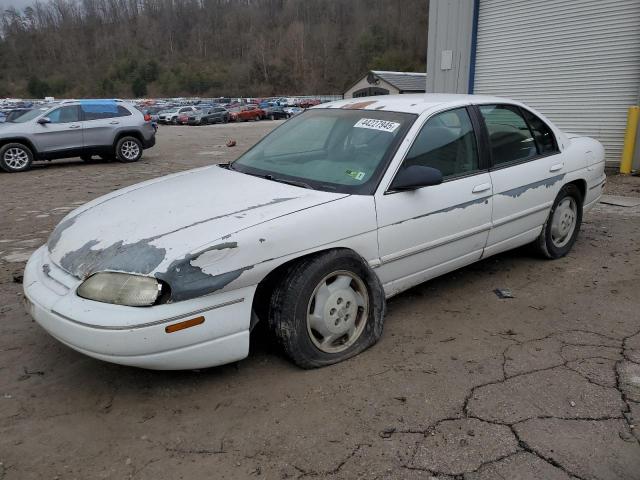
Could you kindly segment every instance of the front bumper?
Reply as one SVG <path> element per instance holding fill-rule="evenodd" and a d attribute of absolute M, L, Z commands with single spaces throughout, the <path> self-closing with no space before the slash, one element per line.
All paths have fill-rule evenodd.
<path fill-rule="evenodd" d="M 23 283 L 27 310 L 36 321 L 55 338 L 75 350 L 98 359 L 120 364 L 152 369 L 171 370 L 205 368 L 241 360 L 248 355 L 251 306 L 255 286 L 249 287 L 181 302 L 151 307 L 129 307 L 102 303 L 80 298 L 74 292 L 81 282 L 52 264 L 44 245 L 33 254 L 26 266 Z M 205 320 L 202 324 L 172 333 L 166 333 L 165 326 L 203 315 Z"/>

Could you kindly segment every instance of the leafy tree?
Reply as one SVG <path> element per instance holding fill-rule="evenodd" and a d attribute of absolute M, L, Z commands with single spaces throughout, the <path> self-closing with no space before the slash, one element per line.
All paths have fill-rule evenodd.
<path fill-rule="evenodd" d="M 29 78 L 27 89 L 30 96 L 34 98 L 43 98 L 50 95 L 51 90 L 49 85 L 46 81 L 42 80 L 35 76 Z"/>
<path fill-rule="evenodd" d="M 145 79 L 140 76 L 136 76 L 131 85 L 131 89 L 132 93 L 135 98 L 145 97 L 147 94 L 147 84 Z"/>
<path fill-rule="evenodd" d="M 76 0 L 34 1 L 33 6 L 21 12 L 11 8 L 0 12 L 0 76 L 10 96 L 27 95 L 37 97 L 52 94 L 59 96 L 89 95 L 124 96 L 149 92 L 159 96 L 196 95 L 247 96 L 340 93 L 370 68 L 425 71 L 428 12 L 426 0 Z"/>

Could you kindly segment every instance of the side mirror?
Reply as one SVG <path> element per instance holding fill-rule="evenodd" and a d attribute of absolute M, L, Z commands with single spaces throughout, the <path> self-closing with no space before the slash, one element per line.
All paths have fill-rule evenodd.
<path fill-rule="evenodd" d="M 415 190 L 424 187 L 441 184 L 443 180 L 443 176 L 441 171 L 435 168 L 417 165 L 413 165 L 403 169 L 397 174 L 390 187 L 390 190 L 406 191 L 407 190 Z"/>
<path fill-rule="evenodd" d="M 42 125 L 46 124 L 51 123 L 51 120 L 47 117 L 42 117 L 37 120 L 37 123 Z"/>

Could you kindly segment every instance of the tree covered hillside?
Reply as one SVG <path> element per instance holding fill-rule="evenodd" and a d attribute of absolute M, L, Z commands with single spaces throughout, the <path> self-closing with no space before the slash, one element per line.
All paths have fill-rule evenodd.
<path fill-rule="evenodd" d="M 53 0 L 49 2 L 39 1 L 24 10 L 5 10 L 0 19 L 0 96 L 55 97 L 110 96 L 126 97 L 196 95 L 203 96 L 232 95 L 319 94 L 341 93 L 369 69 L 424 71 L 427 39 L 427 0 Z"/>

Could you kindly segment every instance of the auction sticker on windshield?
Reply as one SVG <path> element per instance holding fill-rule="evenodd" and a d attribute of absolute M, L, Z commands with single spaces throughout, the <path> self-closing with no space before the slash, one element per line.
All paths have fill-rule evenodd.
<path fill-rule="evenodd" d="M 392 133 L 401 125 L 399 123 L 377 119 L 361 118 L 354 126 L 354 128 L 363 128 L 381 131 Z"/>

